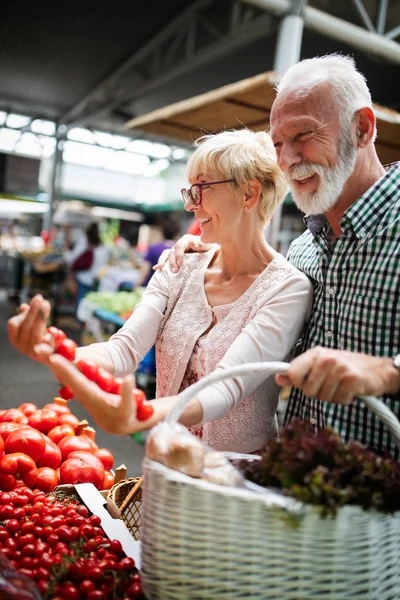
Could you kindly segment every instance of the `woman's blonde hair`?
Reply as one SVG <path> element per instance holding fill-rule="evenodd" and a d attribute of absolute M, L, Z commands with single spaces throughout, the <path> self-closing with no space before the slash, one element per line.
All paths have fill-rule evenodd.
<path fill-rule="evenodd" d="M 199 173 L 206 173 L 212 176 L 218 172 L 226 179 L 234 179 L 235 183 L 240 185 L 251 180 L 258 180 L 261 185 L 261 192 L 258 207 L 259 214 L 264 223 L 268 222 L 278 205 L 283 199 L 287 192 L 287 186 L 285 178 L 277 163 L 275 150 L 269 134 L 264 131 L 255 132 L 248 129 L 225 131 L 200 137 L 195 143 L 196 149 L 187 164 L 187 174 L 189 181 L 195 179 Z"/>

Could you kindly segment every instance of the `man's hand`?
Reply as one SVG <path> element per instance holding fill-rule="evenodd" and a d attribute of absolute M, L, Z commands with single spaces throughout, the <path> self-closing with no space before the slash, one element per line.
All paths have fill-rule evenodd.
<path fill-rule="evenodd" d="M 43 358 L 39 358 L 34 349 L 35 345 L 47 340 L 46 339 L 47 322 L 50 316 L 51 308 L 50 303 L 44 299 L 41 295 L 36 295 L 31 301 L 29 305 L 25 303 L 21 305 L 19 314 L 9 319 L 8 324 L 8 336 L 11 344 L 23 354 L 31 358 L 40 362 L 44 362 Z"/>
<path fill-rule="evenodd" d="M 164 250 L 159 259 L 158 264 L 153 267 L 154 270 L 162 270 L 165 264 L 169 261 L 171 271 L 175 273 L 178 272 L 183 263 L 183 256 L 185 252 L 205 252 L 213 248 L 214 244 L 205 244 L 200 241 L 200 237 L 189 234 L 184 234 L 170 250 Z"/>
<path fill-rule="evenodd" d="M 299 388 L 309 397 L 340 404 L 349 404 L 354 397 L 362 395 L 380 396 L 384 394 L 393 394 L 399 391 L 400 385 L 400 378 L 391 358 L 374 357 L 364 354 L 339 350 L 332 350 L 320 347 L 316 347 L 293 359 L 286 375 L 276 375 L 276 382 L 282 386 L 293 386 Z"/>

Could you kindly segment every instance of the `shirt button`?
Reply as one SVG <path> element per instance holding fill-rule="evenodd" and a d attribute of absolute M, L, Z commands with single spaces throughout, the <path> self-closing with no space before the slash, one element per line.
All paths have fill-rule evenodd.
<path fill-rule="evenodd" d="M 332 338 L 333 334 L 332 331 L 328 330 L 326 333 L 327 338 L 330 338 L 328 339 Z"/>
<path fill-rule="evenodd" d="M 328 289 L 328 291 L 330 295 L 334 295 L 335 292 L 334 287 L 333 289 L 332 287 Z"/>

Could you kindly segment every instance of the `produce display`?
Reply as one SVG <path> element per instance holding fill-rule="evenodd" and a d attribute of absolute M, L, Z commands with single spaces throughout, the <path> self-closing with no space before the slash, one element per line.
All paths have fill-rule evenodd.
<path fill-rule="evenodd" d="M 80 502 L 78 496 L 68 496 L 61 492 L 46 494 L 38 489 L 34 491 L 22 484 L 10 491 L 0 491 L 0 571 L 0 597 L 24 600 L 30 600 L 37 597 L 27 590 L 24 578 L 32 579 L 44 600 L 125 600 L 143 598 L 139 574 L 132 558 L 125 556 L 119 539 L 110 540 L 102 530 L 100 517 L 90 514 L 88 508 Z"/>
<path fill-rule="evenodd" d="M 111 488 L 114 482 L 114 476 L 111 471 L 114 460 L 110 451 L 104 448 L 99 449 L 93 437 L 94 431 L 89 427 L 80 425 L 78 418 L 72 414 L 63 398 L 55 398 L 53 402 L 39 409 L 33 403 L 24 403 L 18 407 L 0 411 L 0 491 L 10 492 L 22 485 L 45 492 L 52 492 L 55 487 L 60 484 L 93 483 L 97 489 L 107 490 Z"/>
<path fill-rule="evenodd" d="M 102 367 L 98 367 L 94 361 L 90 360 L 80 360 L 76 363 L 76 367 L 84 374 L 87 379 L 96 383 L 105 392 L 118 395 L 120 392 L 120 386 L 123 380 L 115 377 Z M 49 327 L 47 331 L 50 335 L 54 346 L 55 352 L 63 356 L 70 361 L 74 361 L 77 344 L 72 340 L 67 338 L 63 331 L 55 327 Z M 146 400 L 144 391 L 135 388 L 133 392 L 133 397 L 137 406 L 137 419 L 143 421 L 149 419 L 153 414 L 154 410 L 152 404 Z M 66 386 L 62 386 L 59 392 L 60 396 L 66 400 L 71 400 L 74 396 L 73 392 Z"/>
<path fill-rule="evenodd" d="M 87 301 L 97 305 L 100 308 L 114 312 L 117 314 L 125 317 L 131 313 L 135 307 L 141 300 L 145 288 L 140 287 L 131 292 L 124 291 L 118 292 L 90 292 L 84 297 Z"/>
<path fill-rule="evenodd" d="M 269 440 L 262 453 L 260 461 L 240 461 L 238 465 L 248 479 L 262 486 L 280 489 L 284 494 L 308 503 L 321 506 L 322 515 L 334 514 L 340 506 L 349 504 L 361 506 L 365 509 L 373 508 L 383 512 L 394 512 L 400 510 L 400 463 L 389 457 L 383 457 L 353 441 L 346 445 L 334 430 L 327 428 L 314 433 L 311 423 L 295 420 L 284 428 L 279 439 Z"/>

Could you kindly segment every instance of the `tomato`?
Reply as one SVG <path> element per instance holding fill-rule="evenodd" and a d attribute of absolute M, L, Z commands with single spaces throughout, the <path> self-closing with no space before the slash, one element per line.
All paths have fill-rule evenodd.
<path fill-rule="evenodd" d="M 117 563 L 116 568 L 117 571 L 126 572 L 131 571 L 135 566 L 135 560 L 129 557 L 124 557 Z"/>
<path fill-rule="evenodd" d="M 114 474 L 110 471 L 105 471 L 105 474 L 102 486 L 101 487 L 102 490 L 110 490 L 114 484 L 115 480 Z"/>
<path fill-rule="evenodd" d="M 87 579 L 85 579 L 79 583 L 79 592 L 83 597 L 87 597 L 88 594 L 93 591 L 97 589 L 96 588 L 95 584 L 91 581 Z"/>
<path fill-rule="evenodd" d="M 149 419 L 153 414 L 154 413 L 154 409 L 150 402 L 144 401 L 142 403 L 137 406 L 137 420 L 142 421 Z"/>
<path fill-rule="evenodd" d="M 112 454 L 109 450 L 104 448 L 99 448 L 101 449 L 96 450 L 94 454 L 100 459 L 104 466 L 105 470 L 110 470 L 113 466 L 114 462 L 114 458 Z"/>
<path fill-rule="evenodd" d="M 67 401 L 68 401 L 74 398 L 74 393 L 68 386 L 64 386 L 59 389 L 59 396 Z"/>
<path fill-rule="evenodd" d="M 58 445 L 62 453 L 63 460 L 66 460 L 71 452 L 77 451 L 92 452 L 97 449 L 97 445 L 87 436 L 83 435 L 76 436 L 64 437 L 58 444 Z M 62 427 L 70 427 L 68 426 L 59 426 Z"/>
<path fill-rule="evenodd" d="M 132 599 L 139 598 L 143 597 L 143 593 L 142 588 L 140 583 L 136 582 L 131 585 L 125 592 L 128 597 Z"/>
<path fill-rule="evenodd" d="M 13 422 L 21 424 L 26 424 L 28 423 L 28 419 L 24 414 L 23 412 L 17 409 L 7 409 L 4 414 L 0 416 L 0 422 Z"/>
<path fill-rule="evenodd" d="M 62 341 L 56 346 L 56 353 L 60 354 L 70 361 L 74 361 L 76 348 L 78 347 L 76 343 L 72 340 L 67 338 Z"/>
<path fill-rule="evenodd" d="M 31 415 L 28 419 L 29 425 L 34 428 L 41 432 L 46 434 L 53 428 L 57 425 L 58 415 L 54 411 L 47 410 L 39 410 Z"/>
<path fill-rule="evenodd" d="M 14 518 L 7 521 L 6 522 L 6 528 L 9 533 L 14 535 L 16 533 L 20 530 L 20 525 L 18 520 Z"/>
<path fill-rule="evenodd" d="M 4 442 L 2 437 L 0 435 L 0 457 L 4 452 Z"/>
<path fill-rule="evenodd" d="M 35 404 L 31 403 L 24 403 L 19 406 L 18 409 L 19 410 L 27 417 L 29 417 L 31 413 L 32 414 L 38 410 L 38 408 Z"/>
<path fill-rule="evenodd" d="M 53 338 L 54 344 L 56 347 L 62 342 L 66 339 L 66 335 L 63 331 L 58 328 L 54 326 L 50 326 L 47 330 L 47 331 Z"/>
<path fill-rule="evenodd" d="M 21 479 L 27 486 L 32 488 L 36 481 L 38 472 L 34 460 L 30 457 L 20 452 L 13 453 L 3 456 L 0 460 L 0 474 L 4 476 L 5 475 L 11 476 L 15 478 L 15 484 L 17 479 Z"/>
<path fill-rule="evenodd" d="M 8 475 L 0 473 L 0 489 L 4 490 L 5 491 L 9 491 L 13 490 L 16 486 L 16 479 L 12 475 Z"/>
<path fill-rule="evenodd" d="M 70 410 L 67 405 L 67 402 L 62 398 L 60 398 L 56 397 L 53 403 L 46 404 L 42 409 L 43 410 L 51 410 L 57 413 L 58 416 L 65 414 L 71 415 L 72 414 Z"/>
<path fill-rule="evenodd" d="M 82 360 L 77 361 L 76 366 L 83 374 L 86 378 L 94 382 L 98 373 L 98 366 L 94 361 L 90 359 Z"/>
<path fill-rule="evenodd" d="M 95 379 L 95 381 L 99 387 L 103 390 L 110 393 L 114 385 L 114 376 L 110 372 L 103 368 L 99 366 Z"/>
<path fill-rule="evenodd" d="M 60 465 L 62 460 L 62 456 L 61 451 L 57 445 L 49 438 L 42 433 L 45 441 L 45 449 L 44 453 L 40 459 L 37 463 L 37 467 L 49 467 L 52 469 L 57 469 Z"/>
<path fill-rule="evenodd" d="M 123 554 L 123 550 L 122 545 L 120 541 L 116 539 L 112 540 L 111 541 L 109 547 L 110 552 L 115 553 L 117 556 Z"/>
<path fill-rule="evenodd" d="M 56 426 L 48 432 L 48 436 L 54 443 L 58 445 L 61 440 L 66 437 L 70 437 L 75 435 L 74 429 L 69 425 L 63 424 L 65 425 L 58 425 Z"/>
<path fill-rule="evenodd" d="M 98 489 L 100 489 L 104 478 L 104 466 L 100 463 L 102 467 L 91 465 L 81 458 L 76 457 L 74 458 L 69 458 L 61 465 L 60 472 L 60 482 L 63 484 L 92 483 Z"/>
<path fill-rule="evenodd" d="M 79 458 L 88 464 L 99 469 L 103 472 L 103 479 L 104 477 L 104 467 L 101 461 L 96 455 L 91 452 L 79 451 L 75 451 L 69 454 L 68 458 Z"/>
<path fill-rule="evenodd" d="M 58 421 L 58 425 L 68 425 L 72 427 L 75 433 L 76 433 L 80 421 L 79 420 L 76 416 L 70 413 L 71 414 L 63 414 L 59 416 Z"/>
<path fill-rule="evenodd" d="M 138 406 L 143 403 L 146 399 L 145 392 L 144 394 L 143 390 L 136 388 L 134 388 L 133 393 L 133 397 L 137 405 Z"/>
<path fill-rule="evenodd" d="M 93 590 L 88 593 L 87 600 L 104 600 L 104 591 L 102 590 Z"/>
<path fill-rule="evenodd" d="M 8 454 L 19 452 L 23 453 L 31 457 L 36 463 L 43 456 L 46 446 L 45 440 L 40 432 L 30 427 L 24 426 L 9 434 L 5 442 L 5 452 Z"/>
<path fill-rule="evenodd" d="M 121 386 L 123 382 L 123 378 L 117 377 L 114 380 L 113 386 L 112 387 L 109 392 L 110 393 L 117 395 L 120 395 Z"/>
<path fill-rule="evenodd" d="M 49 467 L 42 467 L 38 469 L 38 473 L 37 480 L 35 485 L 41 490 L 45 492 L 52 492 L 59 483 L 59 479 L 57 474 L 55 470 Z"/>
<path fill-rule="evenodd" d="M 18 423 L 10 422 L 3 422 L 1 423 L 0 424 L 0 436 L 2 437 L 3 441 L 5 441 L 10 433 L 20 428 L 21 427 Z"/>
<path fill-rule="evenodd" d="M 74 584 L 70 583 L 67 582 L 62 585 L 61 592 L 62 598 L 65 600 L 78 600 L 79 598 L 79 593 L 78 589 Z"/>

